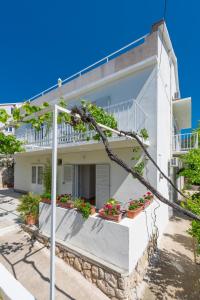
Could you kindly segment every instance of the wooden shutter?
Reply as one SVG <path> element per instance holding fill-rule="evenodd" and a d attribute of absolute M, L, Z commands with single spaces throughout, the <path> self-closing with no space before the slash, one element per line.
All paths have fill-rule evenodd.
<path fill-rule="evenodd" d="M 110 195 L 110 166 L 107 164 L 102 164 L 100 165 L 96 165 L 96 204 L 97 208 L 101 208 L 106 201 L 107 200 L 109 199 Z"/>

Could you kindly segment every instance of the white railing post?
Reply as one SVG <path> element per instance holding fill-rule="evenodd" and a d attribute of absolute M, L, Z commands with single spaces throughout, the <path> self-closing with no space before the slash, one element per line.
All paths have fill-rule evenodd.
<path fill-rule="evenodd" d="M 57 141 L 58 143 L 57 136 L 57 113 L 58 115 L 57 105 L 54 106 L 53 115 L 53 135 L 52 156 L 52 176 L 51 197 L 51 242 L 50 263 L 50 300 L 55 300 L 55 241 L 56 221 L 56 189 L 57 169 Z"/>

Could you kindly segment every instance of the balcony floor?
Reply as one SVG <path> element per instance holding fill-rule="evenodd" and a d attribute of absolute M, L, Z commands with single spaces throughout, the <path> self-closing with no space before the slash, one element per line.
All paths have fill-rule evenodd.
<path fill-rule="evenodd" d="M 73 143 L 63 144 L 58 144 L 58 153 L 80 152 L 102 150 L 104 149 L 104 145 L 101 141 L 97 141 L 91 140 L 93 141 L 85 141 Z M 129 148 L 138 145 L 136 140 L 132 140 L 128 139 L 125 137 L 118 137 L 116 138 L 111 138 L 109 141 L 110 145 L 112 149 Z M 26 155 L 30 156 L 34 154 L 38 155 L 43 154 L 51 153 L 52 148 L 51 147 L 33 146 L 31 149 L 31 145 L 29 145 L 29 149 L 26 149 L 26 152 L 16 153 L 15 156 L 22 156 Z M 145 141 L 143 144 L 146 146 L 149 146 L 149 141 Z"/>

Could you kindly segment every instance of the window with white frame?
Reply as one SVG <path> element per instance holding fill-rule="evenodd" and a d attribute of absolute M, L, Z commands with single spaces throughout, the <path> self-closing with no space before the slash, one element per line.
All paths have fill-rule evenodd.
<path fill-rule="evenodd" d="M 32 180 L 32 184 L 36 184 L 41 185 L 43 184 L 43 166 L 41 165 L 35 165 L 33 166 L 32 167 L 32 177 L 31 175 Z"/>

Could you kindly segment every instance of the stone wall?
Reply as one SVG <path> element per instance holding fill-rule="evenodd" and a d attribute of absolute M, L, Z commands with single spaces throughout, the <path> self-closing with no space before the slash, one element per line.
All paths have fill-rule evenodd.
<path fill-rule="evenodd" d="M 136 290 L 139 285 L 142 281 L 147 269 L 148 265 L 149 259 L 152 253 L 152 248 L 149 243 L 149 245 L 147 249 L 139 260 L 135 269 L 131 274 L 123 273 L 123 274 L 85 256 L 71 249 L 59 242 L 56 242 L 56 255 L 63 260 L 72 267 L 82 274 L 87 280 L 95 285 L 107 295 L 110 299 L 115 300 L 129 300 L 138 299 L 138 294 L 137 296 Z M 41 234 L 37 228 L 25 225 L 22 225 L 22 228 L 38 241 L 43 244 L 49 249 L 50 246 L 49 238 Z"/>

